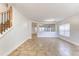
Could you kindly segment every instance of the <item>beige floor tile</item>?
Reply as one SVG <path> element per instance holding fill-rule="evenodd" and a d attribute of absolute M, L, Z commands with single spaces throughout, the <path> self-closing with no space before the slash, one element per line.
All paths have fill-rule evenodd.
<path fill-rule="evenodd" d="M 79 47 L 77 46 L 75 46 L 67 42 L 60 39 L 54 38 L 36 38 L 36 40 L 34 36 L 34 39 L 29 39 L 29 40 L 25 42 L 13 52 L 9 55 L 12 56 L 75 56 L 75 55 L 79 56 Z"/>

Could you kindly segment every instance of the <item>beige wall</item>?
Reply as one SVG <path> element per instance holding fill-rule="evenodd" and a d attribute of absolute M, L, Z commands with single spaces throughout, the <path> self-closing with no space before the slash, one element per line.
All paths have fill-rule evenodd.
<path fill-rule="evenodd" d="M 78 44 L 79 42 L 79 15 L 75 15 L 77 16 L 73 16 L 66 19 L 62 21 L 58 22 L 58 26 L 61 24 L 70 23 L 70 37 L 66 37 L 62 36 L 59 35 L 59 37 L 64 39 L 67 40 L 68 40 L 76 44 Z"/>

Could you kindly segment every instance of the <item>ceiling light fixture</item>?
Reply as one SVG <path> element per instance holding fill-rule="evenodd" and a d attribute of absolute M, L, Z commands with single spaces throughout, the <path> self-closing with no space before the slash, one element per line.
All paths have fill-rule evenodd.
<path fill-rule="evenodd" d="M 57 21 L 54 19 L 46 19 L 48 20 L 43 20 L 46 21 Z"/>

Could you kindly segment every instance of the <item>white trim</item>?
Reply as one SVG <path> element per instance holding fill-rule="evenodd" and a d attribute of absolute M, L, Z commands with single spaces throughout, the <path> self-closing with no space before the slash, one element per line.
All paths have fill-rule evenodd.
<path fill-rule="evenodd" d="M 58 37 L 57 32 L 48 32 L 45 31 L 37 33 L 37 37 Z"/>
<path fill-rule="evenodd" d="M 26 41 L 29 39 L 32 39 L 30 38 L 25 38 L 25 40 L 23 41 L 12 49 L 4 54 L 3 56 L 7 56 L 15 50 L 20 46 Z"/>
<path fill-rule="evenodd" d="M 79 46 L 79 43 L 73 41 L 68 39 L 62 38 L 64 37 L 59 37 L 59 39 L 66 41 L 71 44 L 76 45 L 74 46 Z"/>
<path fill-rule="evenodd" d="M 9 32 L 13 29 L 13 25 L 12 27 L 6 30 L 4 30 L 6 31 L 2 33 L 4 34 L 0 34 L 0 40 L 2 38 Z"/>

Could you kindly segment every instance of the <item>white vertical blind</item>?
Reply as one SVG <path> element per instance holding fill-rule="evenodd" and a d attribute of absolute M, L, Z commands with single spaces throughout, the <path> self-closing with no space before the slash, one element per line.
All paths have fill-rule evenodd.
<path fill-rule="evenodd" d="M 63 36 L 70 37 L 70 24 L 68 22 L 67 24 L 63 24 L 59 26 L 59 34 Z"/>

